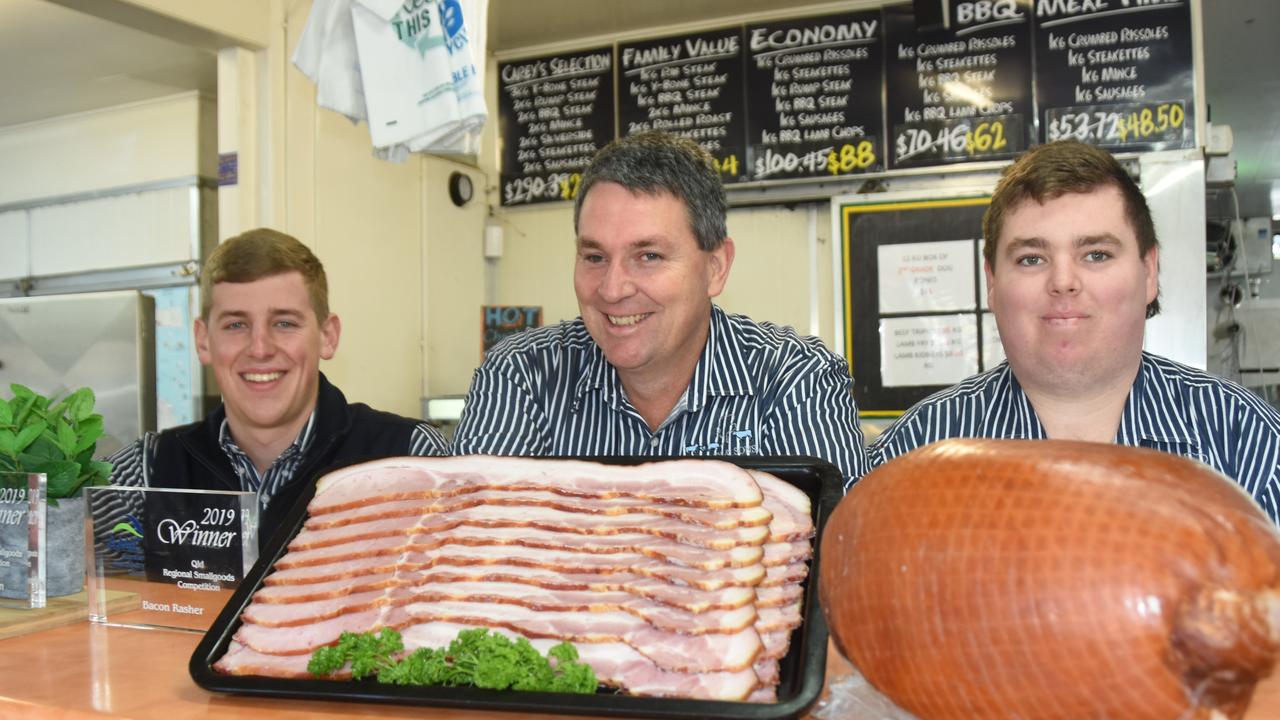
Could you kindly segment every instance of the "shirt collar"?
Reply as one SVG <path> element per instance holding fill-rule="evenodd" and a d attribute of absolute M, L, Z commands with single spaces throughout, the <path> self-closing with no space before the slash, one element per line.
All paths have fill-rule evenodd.
<path fill-rule="evenodd" d="M 1184 452 L 1195 452 L 1199 446 L 1199 439 L 1178 423 L 1159 423 L 1160 418 L 1167 412 L 1163 408 L 1168 399 L 1161 397 L 1163 387 L 1159 368 L 1148 353 L 1144 351 L 1136 378 L 1128 397 L 1117 434 L 1117 441 L 1123 444 L 1141 446 L 1181 446 Z"/>
<path fill-rule="evenodd" d="M 1046 439 L 1046 433 L 1028 397 L 1021 387 L 1006 359 L 992 371 L 994 376 L 991 385 L 994 391 L 989 403 L 990 410 L 984 414 L 984 437 L 1000 437 L 1004 436 L 1031 439 Z M 996 411 L 1004 408 L 1004 412 Z"/>
<path fill-rule="evenodd" d="M 254 465 L 249 457 L 235 442 L 230 432 L 228 419 L 224 416 L 219 428 L 218 437 L 219 445 L 230 461 L 237 474 L 242 475 L 246 470 L 252 474 L 253 485 L 257 486 L 261 480 Z M 273 462 L 267 471 L 268 475 L 274 467 L 283 461 L 287 461 L 304 453 L 312 443 L 316 418 L 316 409 L 313 409 L 306 423 L 294 441 Z"/>

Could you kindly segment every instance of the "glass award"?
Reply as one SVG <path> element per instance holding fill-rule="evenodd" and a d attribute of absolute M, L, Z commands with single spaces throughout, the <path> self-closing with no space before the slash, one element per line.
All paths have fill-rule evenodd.
<path fill-rule="evenodd" d="M 0 607 L 33 609 L 46 607 L 46 570 L 47 566 L 46 533 L 47 486 L 45 474 L 0 472 Z"/>
<path fill-rule="evenodd" d="M 109 486 L 86 489 L 91 526 L 92 560 L 88 569 L 89 617 L 92 622 L 131 627 L 176 629 L 200 632 L 207 630 L 258 557 L 258 505 L 255 493 Z"/>

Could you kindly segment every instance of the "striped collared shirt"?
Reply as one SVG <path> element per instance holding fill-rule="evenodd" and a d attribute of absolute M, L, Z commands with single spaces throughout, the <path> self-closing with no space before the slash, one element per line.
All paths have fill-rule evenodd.
<path fill-rule="evenodd" d="M 280 453 L 263 475 L 259 473 L 254 463 L 232 438 L 228 420 L 224 417 L 219 430 L 219 445 L 229 460 L 243 491 L 256 492 L 260 507 L 265 508 L 276 492 L 293 477 L 299 464 L 313 442 L 316 413 L 314 409 L 306 423 L 293 443 Z"/>
<path fill-rule="evenodd" d="M 227 419 L 223 419 L 219 429 L 219 446 L 227 457 L 243 491 L 256 493 L 261 507 L 265 508 L 271 498 L 292 480 L 298 468 L 314 441 L 316 413 L 314 409 L 306 424 L 294 442 L 280 454 L 264 474 L 259 474 L 253 463 L 231 436 Z M 154 462 L 158 433 L 146 432 L 143 437 L 119 450 L 107 459 L 113 466 L 110 484 L 120 486 L 149 487 L 151 468 Z M 436 430 L 426 423 L 420 423 L 412 431 L 407 455 L 441 455 L 445 443 Z"/>
<path fill-rule="evenodd" d="M 1242 386 L 1144 351 L 1137 377 L 1126 401 L 1114 442 L 1118 444 L 1151 448 L 1196 459 L 1236 480 L 1275 522 L 1280 514 L 1280 413 Z M 1006 362 L 927 398 L 910 409 L 872 443 L 867 452 L 874 467 L 918 447 L 949 437 L 973 437 L 1046 439 L 1046 433 L 1032 405 Z"/>
<path fill-rule="evenodd" d="M 846 362 L 825 348 L 817 338 L 799 336 L 793 329 L 758 322 L 713 307 L 708 340 L 681 401 L 657 430 L 652 432 L 624 392 L 617 371 L 605 358 L 580 319 L 517 334 L 495 347 L 475 374 L 453 442 L 454 454 L 595 456 L 809 455 L 825 459 L 839 468 L 848 483 L 865 473 L 866 460 Z"/>

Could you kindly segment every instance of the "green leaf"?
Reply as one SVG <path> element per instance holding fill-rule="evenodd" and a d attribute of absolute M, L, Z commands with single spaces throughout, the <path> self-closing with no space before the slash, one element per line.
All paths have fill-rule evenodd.
<path fill-rule="evenodd" d="M 35 397 L 36 393 L 26 386 L 16 383 L 10 383 L 10 389 L 14 397 L 24 400 L 28 400 Z"/>
<path fill-rule="evenodd" d="M 67 421 L 60 416 L 56 421 L 57 442 L 58 446 L 66 457 L 72 458 L 76 455 L 77 443 L 77 433 Z"/>
<path fill-rule="evenodd" d="M 15 448 L 16 452 L 21 452 L 25 450 L 34 443 L 47 428 L 47 425 L 42 419 L 29 426 L 23 428 L 17 433 Z"/>
<path fill-rule="evenodd" d="M 94 394 L 90 388 L 84 387 L 74 392 L 67 399 L 68 411 L 76 422 L 81 423 L 88 419 L 93 413 L 95 402 Z"/>
<path fill-rule="evenodd" d="M 0 425 L 8 425 L 12 424 L 13 418 L 12 408 L 8 400 L 0 399 Z"/>
<path fill-rule="evenodd" d="M 94 460 L 82 465 L 81 478 L 84 485 L 91 486 L 97 486 L 109 484 L 111 474 L 113 467 L 111 463 L 103 461 L 98 461 Z"/>
<path fill-rule="evenodd" d="M 69 455 L 78 455 L 94 445 L 98 439 L 102 436 L 104 431 L 101 415 L 92 415 L 79 422 L 76 430 L 77 438 L 74 450 Z"/>
<path fill-rule="evenodd" d="M 26 468 L 29 472 L 46 474 L 47 478 L 48 496 L 55 499 L 69 497 L 79 488 L 79 474 L 80 468 L 77 463 L 67 460 L 61 460 L 32 464 Z"/>
<path fill-rule="evenodd" d="M 17 454 L 17 436 L 14 431 L 7 429 L 0 429 L 0 453 L 11 458 L 15 458 Z"/>
<path fill-rule="evenodd" d="M 24 451 L 19 445 L 19 450 L 23 455 L 30 456 L 33 462 L 64 460 L 68 459 L 61 451 L 55 442 L 46 436 L 41 436 L 27 446 Z"/>
<path fill-rule="evenodd" d="M 21 398 L 21 403 L 13 413 L 14 417 L 13 422 L 15 425 L 20 427 L 26 424 L 29 415 L 35 403 L 35 397 Z M 18 402 L 19 398 L 15 396 L 14 402 Z"/>

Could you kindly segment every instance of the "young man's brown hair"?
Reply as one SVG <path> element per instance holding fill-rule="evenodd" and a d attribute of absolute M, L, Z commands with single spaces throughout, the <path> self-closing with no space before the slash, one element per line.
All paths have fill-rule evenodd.
<path fill-rule="evenodd" d="M 277 275 L 295 271 L 300 273 L 318 320 L 322 322 L 329 317 L 327 277 L 321 263 L 308 247 L 290 235 L 268 228 L 257 228 L 225 240 L 217 246 L 206 261 L 201 272 L 202 318 L 207 321 L 211 307 L 213 286 L 218 283 L 246 283 Z"/>

